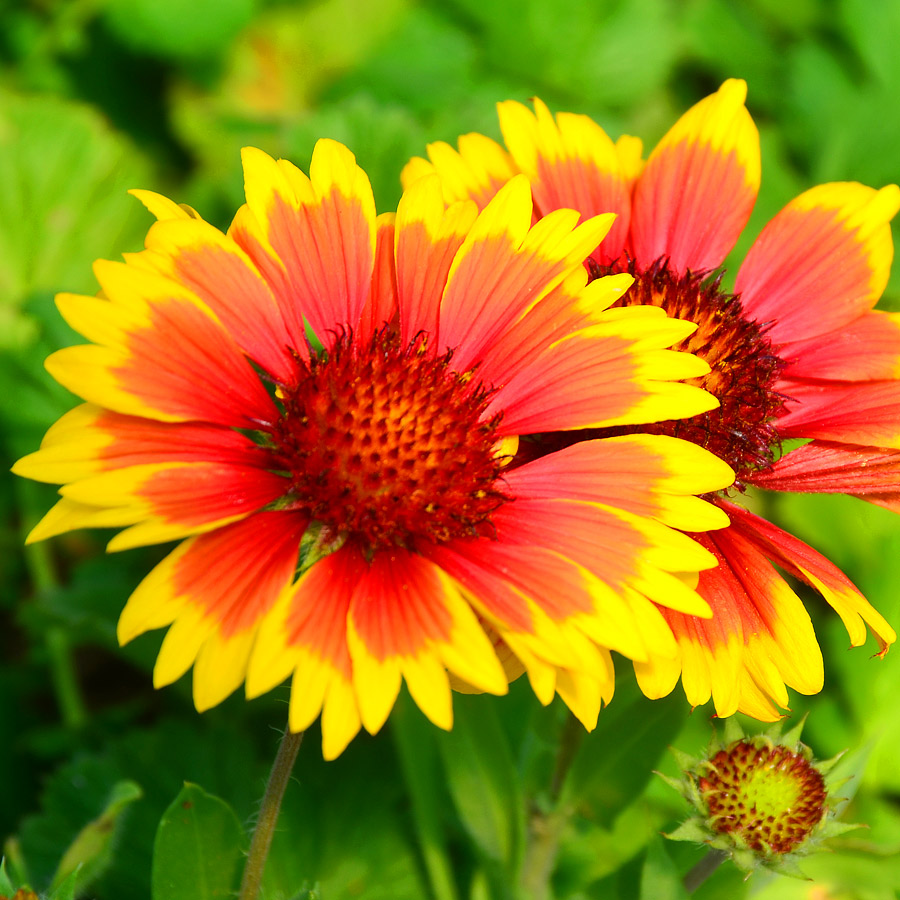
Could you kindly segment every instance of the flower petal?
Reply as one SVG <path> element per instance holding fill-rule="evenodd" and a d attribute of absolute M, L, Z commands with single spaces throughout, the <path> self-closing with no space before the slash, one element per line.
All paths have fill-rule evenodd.
<path fill-rule="evenodd" d="M 708 615 L 707 605 L 673 573 L 695 572 L 714 565 L 715 560 L 703 547 L 686 535 L 652 520 L 601 504 L 558 499 L 552 501 L 519 498 L 495 511 L 492 517 L 498 540 L 511 546 L 543 547 L 577 563 L 616 591 L 631 589 L 667 606 L 698 615 Z M 560 604 L 563 610 L 567 605 L 557 598 L 547 610 Z M 569 602 L 577 603 L 574 595 Z"/>
<path fill-rule="evenodd" d="M 755 201 L 760 181 L 760 157 L 758 131 L 745 107 L 746 85 L 742 80 L 729 79 L 712 95 L 699 102 L 681 117 L 653 151 L 636 185 L 633 203 L 631 234 L 633 253 L 638 265 L 645 268 L 658 259 L 667 256 L 677 274 L 714 268 L 722 263 L 746 224 Z"/>
<path fill-rule="evenodd" d="M 900 499 L 900 450 L 812 441 L 782 456 L 774 465 L 751 476 L 747 482 L 767 490 L 811 493 L 845 493 L 885 505 L 889 496 L 897 495 L 893 500 Z"/>
<path fill-rule="evenodd" d="M 874 306 L 887 284 L 893 251 L 889 222 L 900 209 L 900 189 L 895 184 L 878 191 L 857 183 L 834 183 L 817 186 L 797 197 L 768 224 L 750 250 L 737 275 L 735 287 L 748 314 L 760 322 L 772 322 L 767 335 L 777 343 L 807 339 L 836 330 L 860 317 Z"/>
<path fill-rule="evenodd" d="M 285 325 L 271 289 L 246 253 L 231 239 L 201 220 L 185 218 L 160 221 L 149 230 L 145 243 L 147 251 L 139 256 L 158 271 L 186 286 L 203 300 L 246 354 L 279 381 L 286 383 L 294 369 L 294 360 L 289 348 L 301 346 Z"/>
<path fill-rule="evenodd" d="M 509 434 L 529 434 L 550 431 L 643 423 L 693 415 L 718 407 L 718 400 L 699 388 L 674 381 L 706 374 L 709 366 L 695 356 L 665 349 L 694 331 L 693 323 L 667 318 L 658 308 L 648 306 L 609 310 L 597 316 L 597 324 L 562 338 L 521 366 L 514 376 L 502 380 L 489 405 L 487 414 L 503 411 L 502 430 Z"/>
<path fill-rule="evenodd" d="M 277 411 L 265 388 L 235 342 L 198 297 L 174 281 L 137 266 L 99 260 L 94 270 L 108 299 L 64 294 L 57 296 L 57 306 L 71 326 L 97 343 L 63 349 L 51 355 L 45 365 L 56 380 L 83 398 L 118 412 L 167 421 L 197 420 L 243 428 L 277 419 Z"/>
<path fill-rule="evenodd" d="M 787 412 L 775 421 L 780 438 L 812 438 L 826 441 L 900 449 L 900 381 L 865 382 L 853 384 L 805 383 L 784 379 L 778 386 L 779 391 L 791 399 L 786 402 Z"/>
<path fill-rule="evenodd" d="M 400 312 L 400 336 L 402 344 L 408 345 L 419 332 L 427 334 L 434 345 L 438 342 L 441 301 L 450 268 L 477 215 L 477 207 L 469 201 L 455 203 L 448 208 L 444 204 L 440 181 L 435 175 L 420 179 L 405 191 L 398 206 L 396 230 L 396 259 L 398 303 Z"/>
<path fill-rule="evenodd" d="M 879 655 L 883 655 L 889 645 L 896 640 L 896 632 L 871 605 L 846 576 L 831 562 L 798 539 L 761 518 L 733 504 L 722 501 L 722 505 L 732 521 L 732 527 L 738 527 L 743 537 L 761 552 L 787 572 L 815 588 L 839 614 L 849 634 L 852 646 L 859 646 L 866 641 L 866 624 L 871 629 L 879 644 Z"/>
<path fill-rule="evenodd" d="M 347 644 L 347 618 L 356 582 L 346 576 L 354 570 L 353 554 L 343 548 L 318 561 L 293 585 L 284 590 L 270 613 L 262 622 L 248 665 L 246 687 L 248 699 L 272 689 L 293 673 L 288 723 L 292 731 L 304 731 L 322 713 L 323 756 L 330 760 L 339 755 L 362 726 L 352 681 L 352 666 Z"/>
<path fill-rule="evenodd" d="M 620 274 L 596 279 L 585 286 L 584 272 L 579 268 L 542 298 L 516 321 L 512 322 L 496 339 L 478 366 L 479 376 L 485 384 L 502 385 L 530 364 L 535 356 L 553 346 L 559 341 L 603 320 L 602 313 L 620 299 L 634 281 L 631 275 Z"/>
<path fill-rule="evenodd" d="M 259 623 L 268 613 L 280 592 L 293 578 L 300 540 L 308 523 L 305 518 L 292 512 L 264 513 L 183 542 L 147 575 L 132 595 L 120 617 L 117 634 L 121 645 L 150 629 L 164 627 L 184 618 L 159 656 L 154 677 L 157 688 L 178 679 L 194 663 L 194 703 L 200 712 L 215 705 L 235 690 L 245 678 L 247 660 Z"/>
<path fill-rule="evenodd" d="M 609 228 L 611 217 L 597 217 L 575 227 L 579 215 L 571 210 L 559 210 L 544 217 L 533 228 L 529 228 L 532 205 L 528 183 L 524 176 L 517 176 L 505 186 L 479 216 L 453 260 L 441 304 L 438 349 L 454 348 L 454 368 L 464 372 L 489 354 L 494 342 L 544 296 L 582 265 L 583 261 Z"/>
<path fill-rule="evenodd" d="M 792 341 L 779 350 L 779 355 L 790 363 L 784 372 L 788 377 L 803 380 L 858 381 L 893 379 L 900 377 L 900 313 L 871 311 L 834 331 L 804 340 Z"/>
<path fill-rule="evenodd" d="M 604 504 L 638 515 L 651 517 L 684 531 L 698 532 L 728 526 L 728 517 L 718 507 L 695 496 L 729 487 L 735 477 L 729 466 L 696 444 L 665 436 L 631 435 L 600 440 L 585 440 L 504 473 L 504 479 L 514 497 L 531 500 L 569 499 Z"/>
<path fill-rule="evenodd" d="M 353 680 L 363 725 L 373 734 L 381 728 L 396 698 L 402 675 L 416 703 L 435 725 L 447 729 L 453 724 L 447 668 L 470 683 L 494 693 L 506 693 L 507 682 L 494 650 L 457 586 L 438 566 L 418 555 L 399 551 L 391 554 L 376 554 L 369 564 L 358 555 L 354 574 L 356 585 L 348 619 L 348 644 L 353 664 Z"/>
<path fill-rule="evenodd" d="M 376 221 L 377 226 L 376 255 L 370 293 L 360 318 L 359 329 L 361 336 L 367 336 L 394 322 L 398 311 L 397 276 L 394 255 L 395 233 L 395 216 L 392 212 L 379 215 Z"/>
<path fill-rule="evenodd" d="M 730 528 L 698 538 L 718 558 L 718 567 L 700 573 L 698 591 L 712 608 L 712 619 L 702 619 L 662 610 L 679 646 L 679 655 L 675 662 L 664 660 L 635 664 L 639 682 L 646 695 L 654 698 L 671 692 L 679 673 L 690 705 L 703 705 L 712 695 L 718 715 L 724 717 L 740 711 L 768 721 L 780 718 L 775 705 L 786 707 L 788 702 L 785 683 L 807 695 L 821 690 L 824 675 L 822 660 L 809 617 L 799 599 L 767 559 L 738 529 Z"/>
<path fill-rule="evenodd" d="M 525 105 L 509 100 L 498 105 L 499 119 L 505 142 L 518 169 L 530 178 L 536 206 L 542 216 L 559 208 L 574 208 L 587 217 L 605 213 L 616 213 L 616 220 L 600 246 L 591 253 L 601 265 L 608 265 L 620 257 L 624 249 L 631 216 L 631 181 L 622 166 L 616 146 L 603 129 L 587 116 L 559 112 L 555 120 L 545 104 L 535 97 L 533 114 Z"/>
<path fill-rule="evenodd" d="M 66 485 L 59 490 L 63 497 L 92 508 L 119 512 L 123 520 L 119 524 L 134 525 L 111 540 L 109 550 L 118 550 L 167 541 L 210 530 L 247 516 L 283 495 L 286 483 L 283 478 L 267 471 L 239 465 L 208 462 L 143 464 L 109 471 Z M 86 527 L 96 523 L 87 521 L 69 527 Z"/>
<path fill-rule="evenodd" d="M 268 457 L 260 447 L 235 430 L 211 424 L 192 422 L 170 423 L 119 414 L 91 404 L 82 404 L 62 416 L 46 433 L 39 450 L 20 459 L 11 469 L 16 474 L 43 482 L 63 484 L 124 467 L 154 463 L 177 462 L 214 462 L 267 468 Z"/>
<path fill-rule="evenodd" d="M 448 204 L 464 200 L 473 200 L 482 210 L 503 186 L 518 172 L 509 154 L 493 140 L 477 133 L 472 133 L 460 136 L 457 150 L 445 142 L 435 142 L 427 146 L 428 161 L 415 156 L 402 171 L 401 178 L 404 189 L 408 189 L 419 177 L 436 174 L 440 176 L 444 198 Z"/>
<path fill-rule="evenodd" d="M 356 327 L 370 290 L 376 247 L 375 208 L 371 185 L 349 149 L 334 141 L 323 139 L 316 143 L 308 177 L 285 159 L 277 162 L 256 148 L 245 148 L 243 152 L 247 206 L 235 219 L 228 234 L 250 256 L 273 291 L 295 349 L 303 344 L 306 320 L 319 339 L 327 343 L 329 332 L 342 326 Z"/>

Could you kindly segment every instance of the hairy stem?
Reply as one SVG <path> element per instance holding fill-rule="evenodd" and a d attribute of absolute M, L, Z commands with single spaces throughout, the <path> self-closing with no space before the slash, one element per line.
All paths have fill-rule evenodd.
<path fill-rule="evenodd" d="M 718 868 L 728 855 L 723 850 L 712 849 L 684 876 L 683 883 L 687 893 L 691 894 L 707 880 Z"/>
<path fill-rule="evenodd" d="M 244 871 L 238 900 L 256 900 L 259 892 L 282 801 L 303 737 L 303 732 L 292 733 L 288 728 L 283 735 L 269 777 L 265 792 L 261 804 Z"/>
<path fill-rule="evenodd" d="M 567 774 L 585 733 L 583 726 L 569 713 L 561 735 L 549 791 L 549 811 L 535 810 L 530 819 L 526 854 L 520 877 L 520 894 L 524 900 L 551 900 L 552 896 L 550 881 L 554 870 L 560 842 L 569 818 L 570 810 L 560 806 L 559 801 Z"/>

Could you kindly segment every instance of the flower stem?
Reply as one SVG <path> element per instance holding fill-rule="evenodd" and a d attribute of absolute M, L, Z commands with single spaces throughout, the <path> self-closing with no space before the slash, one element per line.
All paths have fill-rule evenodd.
<path fill-rule="evenodd" d="M 259 892 L 265 867 L 282 801 L 303 737 L 303 732 L 292 733 L 289 728 L 284 731 L 269 777 L 261 804 L 244 871 L 238 900 L 256 900 Z"/>
<path fill-rule="evenodd" d="M 561 806 L 559 802 L 566 776 L 586 731 L 572 714 L 568 714 L 561 736 L 549 791 L 550 811 L 536 810 L 531 817 L 526 854 L 520 878 L 520 892 L 523 900 L 548 900 L 552 897 L 550 882 L 555 865 L 560 841 L 569 819 L 570 810 Z"/>
<path fill-rule="evenodd" d="M 70 635 L 62 625 L 54 625 L 45 632 L 45 641 L 54 689 L 63 722 L 67 728 L 78 731 L 86 725 L 88 718 L 87 710 L 78 679 Z M 60 587 L 60 580 L 52 554 L 46 544 L 40 543 L 25 546 L 24 557 L 34 588 L 36 605 L 41 605 L 50 592 Z M 38 512 L 42 495 L 35 484 L 16 479 L 16 494 L 22 513 L 23 527 L 22 540 L 42 515 Z"/>
<path fill-rule="evenodd" d="M 728 855 L 723 851 L 716 849 L 710 849 L 707 853 L 684 877 L 683 884 L 688 894 L 692 893 L 704 883 L 718 868 Z"/>

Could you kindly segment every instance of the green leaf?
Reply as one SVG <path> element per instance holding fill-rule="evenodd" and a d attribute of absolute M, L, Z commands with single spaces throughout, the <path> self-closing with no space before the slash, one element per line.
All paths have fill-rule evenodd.
<path fill-rule="evenodd" d="M 100 255 L 115 255 L 123 249 L 138 249 L 141 229 L 146 220 L 138 203 L 125 192 L 146 182 L 145 166 L 138 152 L 112 131 L 98 114 L 83 106 L 47 97 L 22 97 L 0 89 L 0 304 L 18 306 L 39 291 L 77 290 L 93 292 L 96 288 L 90 265 Z M 29 340 L 28 326 L 16 321 L 13 332 L 0 336 L 0 345 L 10 346 L 12 340 Z"/>
<path fill-rule="evenodd" d="M 6 870 L 6 862 L 5 858 L 0 858 L 0 892 L 11 897 L 15 890 L 14 886 L 10 880 Z"/>
<path fill-rule="evenodd" d="M 51 884 L 51 891 L 62 890 L 63 886 L 70 882 L 82 889 L 97 878 L 108 866 L 111 860 L 113 846 L 122 813 L 134 802 L 142 796 L 142 789 L 133 781 L 120 781 L 114 785 L 109 801 L 100 816 L 85 826 L 79 833 L 63 855 Z"/>
<path fill-rule="evenodd" d="M 498 70 L 515 75 L 528 85 L 522 91 L 548 87 L 577 99 L 580 109 L 596 104 L 625 105 L 643 100 L 662 85 L 676 58 L 677 44 L 672 39 L 672 5 L 662 0 L 604 0 L 587 4 L 579 0 L 559 0 L 551 4 L 542 0 L 455 0 L 455 5 L 480 26 L 483 46 L 488 59 Z"/>
<path fill-rule="evenodd" d="M 106 0 L 106 22 L 119 39 L 137 51 L 178 60 L 200 59 L 222 53 L 253 17 L 255 0 L 163 0 Z"/>
<path fill-rule="evenodd" d="M 523 844 L 525 823 L 524 805 L 517 773 L 506 736 L 500 726 L 494 706 L 487 697 L 456 695 L 454 704 L 455 722 L 451 731 L 436 735 L 450 792 L 463 824 L 482 853 L 490 860 L 500 864 L 510 873 L 516 870 Z"/>
<path fill-rule="evenodd" d="M 648 845 L 641 877 L 641 885 L 640 900 L 687 900 L 688 896 L 676 867 L 669 855 L 662 839 L 656 836 Z"/>
<path fill-rule="evenodd" d="M 439 776 L 439 761 L 434 740 L 434 730 L 414 705 L 408 695 L 404 693 L 391 715 L 390 721 L 405 782 L 410 794 L 415 829 L 435 900 L 456 900 L 457 894 L 452 865 L 447 851 L 442 804 L 444 799 Z"/>
<path fill-rule="evenodd" d="M 235 812 L 225 801 L 207 793 L 197 785 L 186 783 L 161 819 L 155 838 L 151 882 L 153 900 L 208 900 L 232 896 L 242 854 L 244 834 Z"/>
<path fill-rule="evenodd" d="M 409 822 L 409 795 L 397 766 L 397 754 L 388 734 L 355 740 L 339 759 L 325 763 L 317 747 L 315 728 L 308 738 L 296 767 L 296 777 L 286 793 L 265 871 L 263 898 L 294 898 L 299 886 L 315 887 L 325 900 L 419 900 L 432 896 Z"/>
<path fill-rule="evenodd" d="M 85 875 L 81 867 L 77 867 L 55 887 L 50 892 L 47 896 L 47 900 L 74 900 L 79 893 L 79 889 L 89 880 Z"/>
<path fill-rule="evenodd" d="M 577 806 L 601 824 L 608 825 L 643 792 L 661 756 L 684 723 L 687 713 L 686 702 L 676 693 L 663 699 L 650 701 L 641 694 L 635 682 L 620 676 L 617 680 L 616 696 L 610 706 L 601 711 L 597 729 L 585 738 L 575 757 L 564 784 L 560 804 Z"/>
<path fill-rule="evenodd" d="M 884 82 L 896 82 L 900 72 L 900 63 L 897 52 L 897 35 L 900 28 L 900 0 L 880 0 L 876 3 L 866 0 L 839 0 L 839 13 L 844 32 L 851 41 L 870 70 Z"/>
<path fill-rule="evenodd" d="M 688 5 L 684 20 L 685 33 L 693 54 L 713 68 L 718 78 L 742 77 L 749 81 L 752 103 L 757 104 L 763 99 L 769 105 L 780 98 L 779 86 L 783 77 L 784 60 L 781 55 L 770 52 L 773 36 L 766 27 L 768 23 L 745 4 L 738 4 L 722 0 L 699 0 Z M 709 35 L 716 35 L 712 41 Z"/>

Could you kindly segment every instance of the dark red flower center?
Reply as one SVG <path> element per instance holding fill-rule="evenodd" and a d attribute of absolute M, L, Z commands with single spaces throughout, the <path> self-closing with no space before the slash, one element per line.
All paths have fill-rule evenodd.
<path fill-rule="evenodd" d="M 722 291 L 719 285 L 720 278 L 709 279 L 702 274 L 675 275 L 663 260 L 643 271 L 621 263 L 610 269 L 590 265 L 593 278 L 615 271 L 628 271 L 635 276 L 635 283 L 617 304 L 621 306 L 653 305 L 662 307 L 670 317 L 691 321 L 698 326 L 694 333 L 672 349 L 692 352 L 710 365 L 710 374 L 689 380 L 713 394 L 720 402 L 720 408 L 686 419 L 674 420 L 627 429 L 619 429 L 617 433 L 638 432 L 670 435 L 689 440 L 706 448 L 731 465 L 737 476 L 735 486 L 741 490 L 748 475 L 771 466 L 779 449 L 779 439 L 773 422 L 783 409 L 783 397 L 774 388 L 784 365 L 761 325 L 745 317 L 739 297 Z"/>
<path fill-rule="evenodd" d="M 496 454 L 498 417 L 484 419 L 490 395 L 471 372 L 460 373 L 451 369 L 451 352 L 435 358 L 418 338 L 403 348 L 394 334 L 384 329 L 366 343 L 359 343 L 350 333 L 339 336 L 330 352 L 299 361 L 293 385 L 280 391 L 283 414 L 273 435 L 278 463 L 291 480 L 288 502 L 328 528 L 333 535 L 357 541 L 366 553 L 392 546 L 411 547 L 417 538 L 441 543 L 456 538 L 491 534 L 490 515 L 507 498 L 497 486 L 503 462 Z"/>
<path fill-rule="evenodd" d="M 825 814 L 827 793 L 823 777 L 804 757 L 783 746 L 758 745 L 743 739 L 720 751 L 703 765 L 707 772 L 699 780 L 700 793 L 708 808 L 714 830 L 724 833 L 739 834 L 750 848 L 758 852 L 788 853 L 804 842 Z"/>

